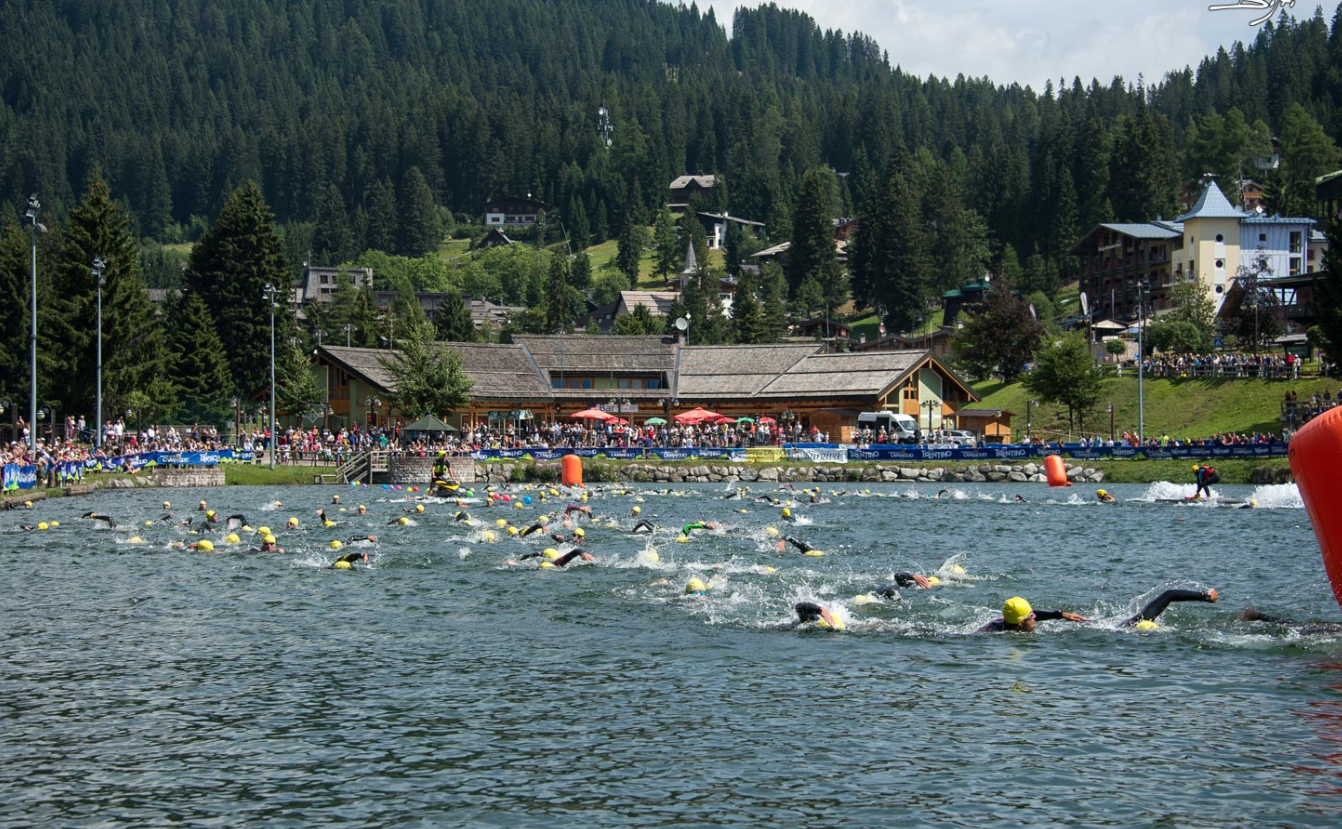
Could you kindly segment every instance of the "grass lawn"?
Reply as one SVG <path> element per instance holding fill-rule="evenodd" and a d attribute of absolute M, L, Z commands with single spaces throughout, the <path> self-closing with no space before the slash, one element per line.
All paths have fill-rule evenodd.
<path fill-rule="evenodd" d="M 1280 406 L 1286 392 L 1294 389 L 1302 400 L 1325 389 L 1336 391 L 1339 384 L 1333 379 L 1302 379 L 1298 381 L 1234 379 L 1146 379 L 1144 383 L 1144 418 L 1146 435 L 1195 438 L 1211 436 L 1219 432 L 1281 432 Z M 1110 420 L 1106 405 L 1114 404 L 1114 431 L 1137 430 L 1139 412 L 1136 374 L 1126 371 L 1123 377 L 1110 377 L 1096 410 L 1086 417 L 1085 433 L 1108 436 Z M 1014 413 L 1013 428 L 1019 431 L 1025 427 L 1027 392 L 1021 383 L 1006 385 L 994 380 L 972 384 L 983 400 L 973 408 L 1005 409 Z M 1046 404 L 1033 407 L 1031 415 L 1034 431 L 1050 439 L 1068 436 L 1068 424 L 1066 408 Z"/>
<path fill-rule="evenodd" d="M 224 466 L 226 485 L 277 485 L 312 484 L 315 476 L 321 474 L 335 474 L 336 467 L 287 466 L 277 465 L 273 471 L 266 465 L 229 464 Z"/>

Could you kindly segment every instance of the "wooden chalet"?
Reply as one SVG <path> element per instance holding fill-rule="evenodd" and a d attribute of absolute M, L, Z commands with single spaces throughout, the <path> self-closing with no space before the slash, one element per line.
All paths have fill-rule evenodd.
<path fill-rule="evenodd" d="M 594 406 L 639 423 L 654 415 L 668 420 L 675 414 L 701 406 L 734 418 L 770 416 L 785 425 L 800 421 L 807 430 L 814 426 L 840 440 L 852 440 L 859 412 L 885 410 L 907 413 L 937 427 L 978 398 L 957 375 L 926 352 L 894 351 L 827 353 L 817 343 L 722 346 L 685 346 L 672 336 L 559 336 L 515 335 L 513 345 L 448 344 L 461 356 L 464 373 L 474 381 L 471 402 L 448 421 L 468 429 L 479 423 L 501 419 L 567 420 L 576 412 Z M 389 417 L 419 416 L 424 413 L 399 413 L 390 408 L 395 383 L 379 359 L 389 357 L 388 350 L 319 347 L 313 366 L 320 384 L 328 384 L 334 424 L 385 423 Z"/>

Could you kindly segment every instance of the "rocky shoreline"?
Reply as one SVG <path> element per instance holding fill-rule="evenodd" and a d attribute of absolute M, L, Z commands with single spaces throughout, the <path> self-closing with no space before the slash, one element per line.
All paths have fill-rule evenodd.
<path fill-rule="evenodd" d="M 826 483 L 841 482 L 865 483 L 896 482 L 927 483 L 999 482 L 1046 483 L 1046 478 L 1040 464 L 974 464 L 951 467 L 882 464 L 858 466 L 815 464 L 757 466 L 734 464 L 671 465 L 632 463 L 611 464 L 598 462 L 585 464 L 583 473 L 589 482 L 683 483 L 786 482 Z M 477 480 L 494 484 L 528 481 L 550 481 L 558 478 L 558 464 L 520 463 L 477 464 Z M 1103 470 L 1080 465 L 1067 465 L 1067 478 L 1072 483 L 1100 483 L 1106 478 Z"/>

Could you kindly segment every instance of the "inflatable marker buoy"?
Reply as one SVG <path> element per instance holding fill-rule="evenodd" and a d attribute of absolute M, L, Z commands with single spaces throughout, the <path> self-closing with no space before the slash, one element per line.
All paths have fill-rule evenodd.
<path fill-rule="evenodd" d="M 1068 487 L 1073 485 L 1067 479 L 1065 464 L 1059 455 L 1050 455 L 1045 458 L 1044 466 L 1048 487 Z"/>
<path fill-rule="evenodd" d="M 1338 604 L 1342 608 L 1342 510 L 1337 509 L 1338 499 L 1342 494 L 1342 484 L 1335 473 L 1342 460 L 1342 408 L 1334 408 L 1311 420 L 1292 437 L 1288 450 L 1290 465 L 1321 550 L 1326 571 Z"/>

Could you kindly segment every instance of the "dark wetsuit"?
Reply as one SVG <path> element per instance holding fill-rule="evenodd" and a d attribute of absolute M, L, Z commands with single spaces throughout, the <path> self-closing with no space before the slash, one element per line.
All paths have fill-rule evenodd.
<path fill-rule="evenodd" d="M 799 602 L 793 607 L 798 616 L 799 623 L 815 622 L 822 619 L 822 612 L 824 608 L 817 604 L 810 602 Z"/>
<path fill-rule="evenodd" d="M 468 522 L 472 519 L 466 511 L 460 511 L 455 514 L 454 521 L 459 522 Z"/>
<path fill-rule="evenodd" d="M 1063 618 L 1063 611 L 1034 610 L 1034 613 L 1036 621 L 1058 620 Z M 981 627 L 977 632 L 1001 632 L 1007 630 L 1005 619 L 999 618 Z"/>
<path fill-rule="evenodd" d="M 649 520 L 644 519 L 636 523 L 630 532 L 633 533 L 652 533 L 656 528 Z"/>
<path fill-rule="evenodd" d="M 544 529 L 545 525 L 541 523 L 536 523 L 519 532 L 518 536 L 523 538 L 536 532 L 538 532 Z"/>
<path fill-rule="evenodd" d="M 108 528 L 114 528 L 117 526 L 115 520 L 109 516 L 90 512 L 82 516 L 95 522 L 106 524 Z"/>
<path fill-rule="evenodd" d="M 1263 613 L 1253 608 L 1248 608 L 1240 613 L 1237 617 L 1237 621 L 1248 622 L 1259 622 L 1278 625 L 1289 628 L 1302 635 L 1335 635 L 1342 632 L 1342 624 L 1326 622 L 1298 623 L 1286 618 Z"/>
<path fill-rule="evenodd" d="M 351 552 L 342 556 L 337 560 L 336 564 L 343 562 L 351 565 L 352 566 L 358 562 L 366 562 L 366 554 L 362 552 Z"/>
<path fill-rule="evenodd" d="M 1134 626 L 1143 620 L 1154 621 L 1172 602 L 1203 601 L 1210 602 L 1212 600 L 1207 592 L 1181 589 L 1171 589 L 1163 592 L 1144 607 L 1135 615 L 1123 622 L 1120 626 L 1127 627 Z"/>
<path fill-rule="evenodd" d="M 784 540 L 797 548 L 800 552 L 804 553 L 813 551 L 815 548 L 805 542 L 799 540 L 792 536 L 789 535 L 784 537 Z"/>
<path fill-rule="evenodd" d="M 896 585 L 875 585 L 862 592 L 867 595 L 877 596 L 890 600 L 899 600 L 901 597 L 898 591 L 898 587 L 909 587 L 917 584 L 916 578 L 912 573 L 895 573 Z"/>
<path fill-rule="evenodd" d="M 576 558 L 590 555 L 580 548 L 575 548 L 552 562 L 554 566 L 562 568 L 572 561 Z M 519 561 L 543 556 L 544 553 L 535 552 L 520 556 Z"/>
<path fill-rule="evenodd" d="M 357 535 L 348 537 L 347 543 L 362 542 L 375 542 L 375 538 L 368 535 Z"/>
<path fill-rule="evenodd" d="M 241 527 L 250 525 L 249 523 L 244 515 L 240 514 L 230 515 L 226 520 L 226 528 L 230 530 L 240 529 Z"/>

